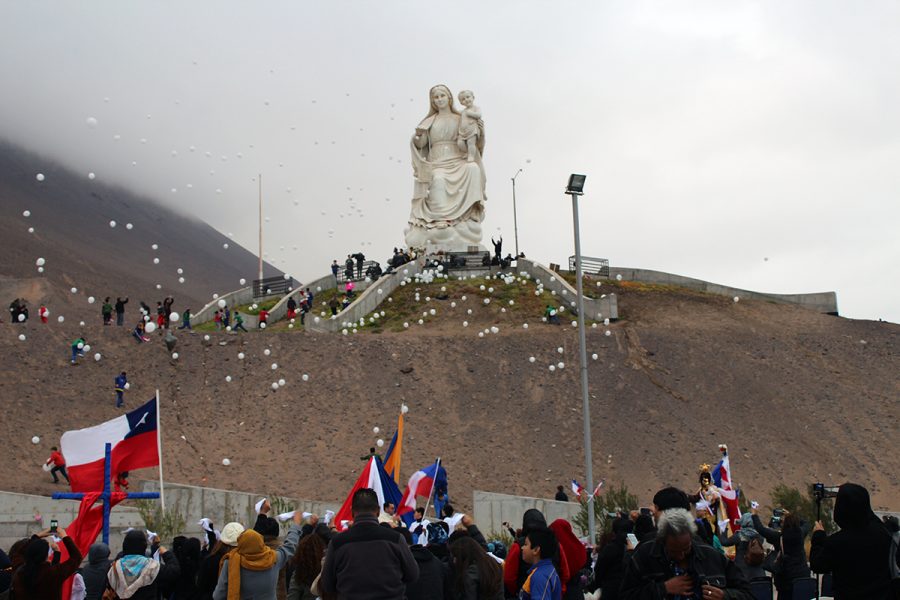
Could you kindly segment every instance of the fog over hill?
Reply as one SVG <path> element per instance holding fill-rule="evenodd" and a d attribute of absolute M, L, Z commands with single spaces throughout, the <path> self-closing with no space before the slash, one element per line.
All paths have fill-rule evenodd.
<path fill-rule="evenodd" d="M 177 311 L 189 306 L 195 313 L 217 293 L 221 294 L 241 287 L 239 279 L 254 280 L 259 265 L 256 255 L 196 218 L 127 191 L 72 172 L 48 160 L 0 140 L 0 239 L 0 298 L 6 305 L 15 297 L 25 298 L 32 306 L 32 316 L 37 316 L 37 303 L 45 302 L 52 314 L 81 319 L 99 319 L 103 297 L 130 296 L 131 315 L 137 315 L 137 302 L 142 300 L 153 306 L 169 294 L 175 298 Z M 282 272 L 266 264 L 265 276 L 279 276 Z M 44 273 L 37 272 L 36 259 L 45 258 Z M 96 304 L 87 303 L 90 295 L 96 298 Z M 43 181 L 36 180 L 37 173 L 43 174 Z"/>

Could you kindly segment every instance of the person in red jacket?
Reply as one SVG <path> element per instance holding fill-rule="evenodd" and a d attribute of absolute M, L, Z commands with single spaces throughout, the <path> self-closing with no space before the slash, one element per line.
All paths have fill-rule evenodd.
<path fill-rule="evenodd" d="M 49 458 L 46 462 L 47 465 L 54 464 L 50 471 L 54 483 L 59 483 L 59 480 L 56 474 L 58 472 L 62 473 L 68 484 L 69 480 L 65 466 L 65 459 L 56 446 L 51 448 L 51 454 Z"/>
<path fill-rule="evenodd" d="M 260 328 L 264 328 L 267 324 L 268 315 L 268 311 L 260 308 L 258 316 L 258 321 Z"/>
<path fill-rule="evenodd" d="M 42 304 L 39 309 L 39 315 L 42 323 L 46 324 L 48 321 L 49 312 L 45 305 Z"/>

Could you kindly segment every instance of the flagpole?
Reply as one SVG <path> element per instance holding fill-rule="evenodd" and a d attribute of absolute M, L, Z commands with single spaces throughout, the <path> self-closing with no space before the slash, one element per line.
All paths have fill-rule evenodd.
<path fill-rule="evenodd" d="M 160 495 L 161 507 L 164 514 L 166 510 L 164 495 L 163 470 L 163 453 L 161 443 L 161 407 L 159 391 L 157 388 L 156 392 L 157 412 L 157 439 L 159 462 L 159 477 Z"/>
<path fill-rule="evenodd" d="M 432 482 L 431 490 L 425 505 L 424 510 L 423 516 L 427 515 L 427 511 L 430 503 L 433 496 L 434 490 L 439 473 L 441 457 L 437 457 L 436 464 L 435 475 Z"/>

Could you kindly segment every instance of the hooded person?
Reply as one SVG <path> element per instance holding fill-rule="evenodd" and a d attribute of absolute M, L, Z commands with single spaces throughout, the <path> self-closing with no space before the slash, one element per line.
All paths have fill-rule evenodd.
<path fill-rule="evenodd" d="M 528 533 L 536 527 L 547 528 L 547 522 L 542 512 L 536 509 L 527 509 L 523 515 L 522 527 L 519 538 L 510 546 L 503 570 L 504 587 L 506 591 L 506 597 L 516 597 L 528 575 L 531 566 L 524 562 L 521 552 L 521 548 Z"/>
<path fill-rule="evenodd" d="M 254 530 L 246 530 L 237 537 L 237 547 L 225 556 L 213 596 L 213 600 L 239 600 L 243 598 L 255 598 L 271 600 L 276 597 L 280 571 L 292 557 L 301 533 L 302 513 L 298 510 L 294 515 L 294 523 L 283 544 L 274 550 L 266 545 L 262 535 Z"/>
<path fill-rule="evenodd" d="M 634 526 L 630 519 L 618 518 L 613 521 L 612 529 L 613 537 L 600 548 L 594 568 L 594 584 L 601 589 L 601 597 L 607 600 L 618 600 L 619 592 L 625 571 L 625 561 L 627 554 L 626 547 L 627 534 L 633 530 Z"/>
<path fill-rule="evenodd" d="M 740 530 L 730 536 L 721 533 L 717 536 L 723 547 L 736 546 L 734 561 L 735 565 L 741 570 L 746 580 L 750 581 L 754 579 L 766 577 L 766 574 L 760 563 L 755 565 L 748 564 L 746 559 L 749 545 L 754 539 L 759 543 L 761 548 L 764 541 L 763 536 L 754 527 L 753 514 L 744 512 L 739 520 Z"/>
<path fill-rule="evenodd" d="M 121 557 L 113 563 L 107 575 L 108 586 L 123 600 L 158 600 L 161 590 L 172 590 L 179 576 L 180 571 L 177 559 L 174 554 L 163 547 L 159 547 L 160 562 L 146 556 L 148 541 L 144 530 L 131 530 L 125 535 Z"/>
<path fill-rule="evenodd" d="M 842 600 L 876 600 L 892 598 L 892 576 L 889 560 L 892 538 L 884 524 L 872 511 L 869 494 L 863 486 L 845 482 L 838 490 L 834 507 L 834 520 L 841 530 L 828 536 L 821 521 L 816 523 L 812 537 L 810 553 L 810 566 L 815 573 L 833 573 L 834 597 Z"/>
<path fill-rule="evenodd" d="M 451 600 L 453 596 L 453 582 L 451 576 L 451 558 L 448 548 L 448 536 L 445 527 L 447 523 L 431 523 L 426 526 L 427 538 L 427 547 L 420 544 L 411 545 L 410 551 L 419 569 L 419 577 L 406 586 L 406 600 Z M 401 529 L 397 530 L 412 539 L 411 533 Z"/>
<path fill-rule="evenodd" d="M 560 572 L 565 574 L 566 578 L 561 580 L 563 587 L 563 600 L 580 600 L 584 597 L 581 581 L 581 571 L 586 565 L 588 557 L 585 545 L 576 537 L 569 522 L 564 519 L 557 519 L 548 526 L 556 535 L 560 549 Z"/>
<path fill-rule="evenodd" d="M 230 522 L 224 526 L 218 539 L 210 553 L 203 558 L 198 571 L 197 582 L 200 594 L 200 600 L 212 600 L 214 591 L 217 585 L 222 563 L 227 555 L 236 547 L 238 538 L 244 531 L 244 526 L 236 522 Z"/>
<path fill-rule="evenodd" d="M 174 588 L 174 593 L 172 597 L 178 600 L 197 600 L 199 593 L 197 582 L 197 574 L 199 569 L 201 553 L 201 543 L 199 538 L 179 536 L 173 540 L 173 551 L 178 561 L 180 571 L 179 576 Z"/>
<path fill-rule="evenodd" d="M 107 575 L 112 563 L 109 557 L 111 553 L 109 546 L 101 541 L 90 546 L 88 556 L 88 564 L 82 568 L 82 577 L 84 581 L 85 591 L 85 600 L 100 600 L 106 588 Z"/>

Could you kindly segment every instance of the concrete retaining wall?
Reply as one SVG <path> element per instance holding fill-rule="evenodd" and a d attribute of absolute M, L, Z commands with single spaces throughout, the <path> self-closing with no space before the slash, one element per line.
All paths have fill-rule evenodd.
<path fill-rule="evenodd" d="M 263 494 L 206 488 L 181 484 L 165 483 L 165 497 L 167 509 L 177 509 L 186 519 L 185 534 L 200 537 L 203 531 L 197 523 L 203 517 L 209 518 L 219 530 L 226 522 L 237 521 L 250 528 L 256 521 L 255 503 L 268 494 Z M 290 506 L 287 510 L 299 510 L 324 515 L 326 510 L 337 511 L 340 507 L 339 503 L 289 498 L 283 498 Z M 143 481 L 141 491 L 152 492 L 159 491 L 158 481 Z"/>
<path fill-rule="evenodd" d="M 784 304 L 790 304 L 823 313 L 838 315 L 836 292 L 825 292 L 802 294 L 776 294 L 750 291 L 674 274 L 652 270 L 623 267 L 610 267 L 610 277 L 615 278 L 620 274 L 623 281 L 631 281 L 655 284 L 674 285 L 708 293 L 730 297 L 739 297 L 743 299 L 753 299 L 766 300 Z"/>
<path fill-rule="evenodd" d="M 191 321 L 192 326 L 198 325 L 213 320 L 215 311 L 219 309 L 218 300 L 225 300 L 232 311 L 235 306 L 239 306 L 251 303 L 253 300 L 252 287 L 248 286 L 220 296 L 218 299 L 213 300 L 205 305 L 200 311 L 192 314 Z"/>
<path fill-rule="evenodd" d="M 406 277 L 412 277 L 421 271 L 421 260 L 416 260 L 403 265 L 394 272 L 384 276 L 373 282 L 358 296 L 356 300 L 334 318 L 321 318 L 318 310 L 307 317 L 305 326 L 307 330 L 321 332 L 336 332 L 342 330 L 346 322 L 358 322 L 360 318 L 364 317 L 376 309 L 400 284 Z M 364 282 L 358 282 L 357 291 L 363 287 Z M 319 317 L 318 323 L 314 317 Z"/>
<path fill-rule="evenodd" d="M 545 290 L 555 291 L 559 302 L 565 304 L 567 310 L 576 315 L 577 290 L 558 274 L 542 264 L 526 259 L 519 259 L 515 271 L 520 272 L 527 272 L 533 279 L 538 280 L 543 284 Z M 585 296 L 584 301 L 585 316 L 590 319 L 599 320 L 607 318 L 615 321 L 618 317 L 616 294 L 609 294 L 604 298 L 596 299 Z"/>
<path fill-rule="evenodd" d="M 521 527 L 522 517 L 526 510 L 533 508 L 540 510 L 544 515 L 548 524 L 557 519 L 562 518 L 571 521 L 580 511 L 580 504 L 576 502 L 561 502 L 553 500 L 509 495 L 475 490 L 473 494 L 473 515 L 476 523 L 485 534 L 504 531 L 502 522 L 508 522 L 515 528 Z M 575 534 L 580 536 L 585 533 L 576 530 Z"/>
<path fill-rule="evenodd" d="M 296 297 L 299 293 L 307 288 L 309 288 L 313 294 L 315 303 L 315 296 L 324 291 L 335 287 L 335 279 L 331 274 L 308 283 L 301 285 L 283 297 L 269 312 L 269 324 L 285 318 L 287 311 L 287 303 L 290 297 Z M 310 307 L 311 311 L 316 307 Z"/>
<path fill-rule="evenodd" d="M 65 528 L 77 516 L 80 502 L 76 500 L 54 500 L 49 497 L 7 492 L 0 492 L 0 548 L 7 550 L 16 541 L 48 527 L 52 519 L 57 519 L 60 525 Z M 112 548 L 120 548 L 124 535 L 124 530 L 128 528 L 143 528 L 144 523 L 135 507 L 117 506 L 110 514 L 110 540 Z"/>

